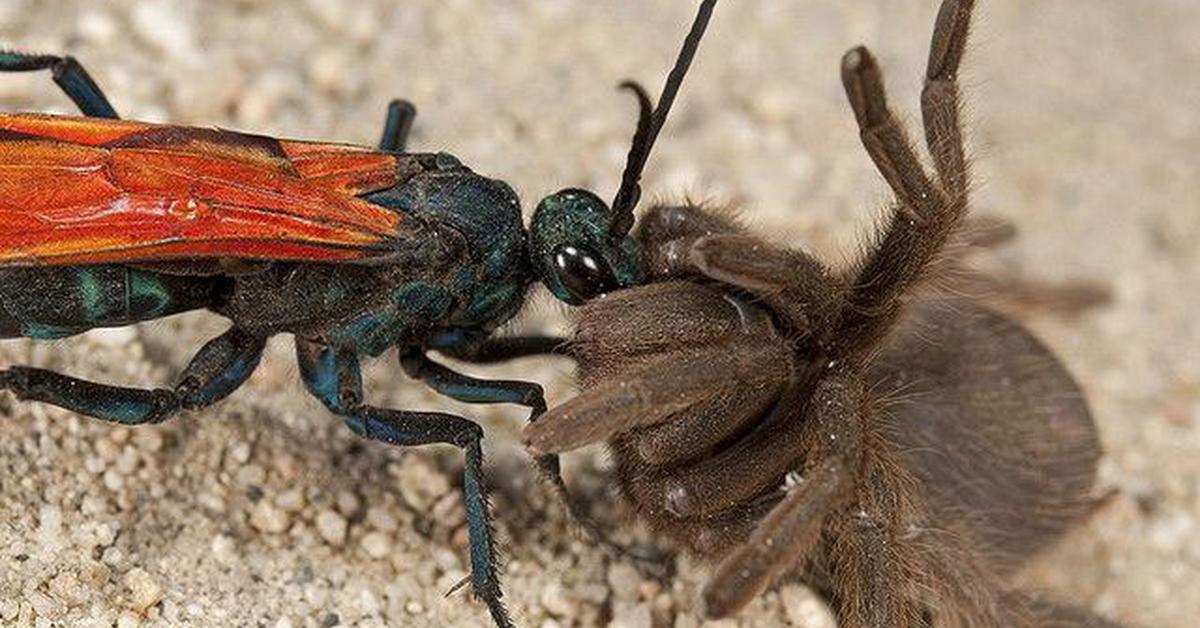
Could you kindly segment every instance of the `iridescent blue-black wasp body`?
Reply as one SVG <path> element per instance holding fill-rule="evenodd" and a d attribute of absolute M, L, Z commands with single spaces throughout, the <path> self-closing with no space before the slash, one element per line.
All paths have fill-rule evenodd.
<path fill-rule="evenodd" d="M 359 436 L 400 446 L 447 443 L 465 450 L 464 492 L 470 538 L 473 588 L 500 627 L 512 625 L 501 596 L 482 470 L 482 430 L 475 422 L 452 414 L 378 408 L 364 401 L 358 360 L 397 347 L 404 370 L 447 396 L 469 403 L 512 403 L 528 406 L 533 421 L 546 409 L 541 386 L 523 381 L 484 381 L 458 373 L 426 356 L 430 350 L 468 361 L 485 362 L 554 351 L 560 339 L 548 337 L 491 338 L 494 331 L 518 312 L 532 283 L 539 280 L 559 299 L 572 305 L 643 280 L 640 248 L 630 236 L 642 170 L 716 3 L 704 1 L 656 107 L 640 85 L 625 83 L 637 96 L 642 111 L 620 189 L 611 208 L 591 192 L 569 188 L 541 200 L 526 232 L 517 196 L 506 183 L 478 175 L 447 154 L 409 154 L 403 149 L 416 109 L 402 100 L 392 103 L 379 148 L 285 140 L 221 130 L 122 121 L 87 72 L 71 57 L 0 52 L 0 72 L 48 70 L 85 117 L 0 114 L 0 338 L 56 339 L 101 327 L 121 326 L 201 308 L 229 318 L 231 327 L 200 349 L 171 388 L 140 389 L 105 385 L 38 368 L 13 366 L 0 370 L 0 390 L 126 426 L 153 423 L 218 402 L 238 388 L 254 372 L 269 336 L 293 333 L 304 386 Z M 539 468 L 564 492 L 555 456 L 539 457 Z"/>

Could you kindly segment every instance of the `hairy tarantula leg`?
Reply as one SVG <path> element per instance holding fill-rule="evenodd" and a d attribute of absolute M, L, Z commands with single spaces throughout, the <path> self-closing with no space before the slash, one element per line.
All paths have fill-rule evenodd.
<path fill-rule="evenodd" d="M 741 430 L 751 421 L 767 412 L 777 399 L 783 382 L 781 378 L 777 386 L 765 385 L 728 386 L 710 398 L 698 403 L 677 417 L 660 424 L 640 429 L 632 440 L 633 449 L 641 460 L 652 466 L 657 467 L 692 459 L 712 449 Z"/>
<path fill-rule="evenodd" d="M 804 455 L 805 437 L 808 432 L 799 410 L 804 404 L 799 391 L 794 388 L 784 393 L 773 414 L 753 432 L 725 449 L 688 466 L 676 467 L 664 472 L 640 489 L 655 492 L 638 495 L 638 502 L 662 504 L 665 510 L 679 518 L 694 518 L 711 516 L 748 501 L 777 484 L 786 473 L 796 467 L 796 461 Z"/>
<path fill-rule="evenodd" d="M 797 461 L 805 459 L 813 461 L 836 455 L 851 461 L 861 456 L 863 387 L 859 378 L 849 369 L 837 364 L 832 368 L 802 376 L 784 392 L 773 413 L 753 432 L 726 449 L 687 467 L 673 469 L 651 485 L 661 494 L 657 497 L 673 515 L 686 518 L 706 517 L 747 502 L 777 484 L 785 474 L 797 468 Z M 806 385 L 812 375 L 819 377 L 815 390 Z M 653 495 L 642 495 L 639 501 L 652 504 Z"/>
<path fill-rule="evenodd" d="M 718 567 L 703 593 L 707 615 L 714 617 L 725 617 L 737 612 L 776 578 L 802 561 L 820 537 L 829 513 L 835 512 L 850 495 L 854 478 L 863 455 L 865 389 L 859 375 L 843 366 L 824 370 L 800 416 L 786 416 L 788 429 L 801 431 L 800 439 L 784 457 L 796 458 L 798 453 L 806 461 L 804 474 L 783 500 L 764 517 L 745 543 L 726 557 Z M 749 460 L 766 460 L 769 454 L 755 451 Z M 801 394 L 808 394 L 807 387 L 797 386 Z M 746 482 L 746 477 L 738 477 L 738 484 Z"/>
<path fill-rule="evenodd" d="M 782 317 L 789 333 L 800 334 L 827 326 L 841 307 L 844 288 L 839 279 L 817 260 L 805 254 L 764 245 L 761 239 L 741 234 L 721 234 L 702 237 L 692 243 L 687 254 L 690 264 L 701 273 L 713 279 L 744 289 L 762 300 L 769 310 Z"/>
<path fill-rule="evenodd" d="M 888 107 L 879 68 L 869 52 L 860 46 L 846 54 L 842 64 L 843 82 L 860 127 L 863 145 L 897 196 L 898 205 L 874 249 L 860 265 L 839 323 L 828 338 L 839 345 L 836 352 L 852 362 L 860 362 L 891 328 L 900 310 L 900 297 L 924 276 L 958 226 L 966 212 L 965 198 L 961 194 L 950 199 L 929 180 L 902 128 Z"/>
<path fill-rule="evenodd" d="M 940 179 L 948 194 L 954 196 L 966 196 L 969 169 L 965 156 L 961 127 L 957 75 L 968 37 L 974 0 L 948 0 L 942 4 L 935 25 L 921 99 L 923 123 L 925 128 L 926 142 Z"/>
<path fill-rule="evenodd" d="M 1002 275 L 982 275 L 967 278 L 956 285 L 956 290 L 975 300 L 1002 311 L 1030 312 L 1045 313 L 1069 318 L 1081 315 L 1095 308 L 1109 304 L 1113 300 L 1110 291 L 1102 285 L 1084 280 L 1059 282 L 1042 281 L 1006 274 Z"/>
<path fill-rule="evenodd" d="M 906 132 L 889 108 L 880 70 L 874 58 L 866 48 L 861 46 L 848 51 L 842 60 L 842 78 L 845 90 L 859 125 L 861 141 L 877 168 L 896 194 L 901 205 L 900 210 L 912 221 L 924 223 L 936 220 L 945 212 L 947 201 L 941 191 L 934 186 L 920 162 Z"/>
<path fill-rule="evenodd" d="M 571 400 L 550 410 L 539 420 L 524 427 L 523 433 L 527 446 L 538 454 L 560 453 L 607 440 L 617 434 L 636 428 L 660 423 L 675 414 L 714 396 L 721 390 L 741 381 L 758 381 L 767 376 L 786 378 L 791 371 L 773 373 L 770 367 L 789 364 L 781 347 L 764 344 L 735 352 L 722 345 L 684 357 L 670 354 L 584 392 Z"/>
<path fill-rule="evenodd" d="M 810 551 L 817 541 L 832 503 L 844 488 L 847 471 L 839 458 L 830 458 L 816 465 L 760 523 L 747 540 L 722 560 L 702 591 L 705 616 L 712 618 L 724 618 L 735 614 L 756 597 L 780 575 L 792 567 Z"/>
<path fill-rule="evenodd" d="M 959 230 L 955 235 L 957 246 L 964 248 L 966 253 L 971 253 L 977 250 L 987 250 L 999 248 L 1013 241 L 1018 235 L 1017 227 L 1011 220 L 997 215 L 976 213 L 964 219 Z"/>

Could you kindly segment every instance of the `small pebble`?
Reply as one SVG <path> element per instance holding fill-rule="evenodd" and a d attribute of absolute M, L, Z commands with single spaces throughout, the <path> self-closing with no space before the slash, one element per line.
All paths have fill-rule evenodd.
<path fill-rule="evenodd" d="M 286 512 L 291 513 L 295 513 L 301 511 L 307 503 L 303 490 L 299 488 L 293 488 L 280 493 L 275 500 L 275 505 Z"/>
<path fill-rule="evenodd" d="M 433 466 L 431 462 L 422 456 L 408 455 L 399 464 L 390 466 L 389 470 L 398 477 L 398 487 L 404 500 L 417 511 L 428 511 L 437 499 L 449 492 L 451 487 L 448 478 Z"/>
<path fill-rule="evenodd" d="M 372 506 L 367 510 L 366 517 L 366 522 L 371 526 L 380 531 L 390 533 L 399 530 L 399 523 L 395 516 L 386 508 L 376 506 Z"/>
<path fill-rule="evenodd" d="M 210 491 L 202 491 L 197 496 L 197 501 L 204 509 L 216 514 L 223 514 L 226 510 L 226 502 L 222 496 Z"/>
<path fill-rule="evenodd" d="M 320 608 L 328 605 L 328 599 L 330 594 L 328 588 L 319 583 L 317 586 L 310 586 L 305 591 L 304 596 L 309 605 L 315 608 Z"/>
<path fill-rule="evenodd" d="M 65 606 L 59 601 L 39 591 L 32 591 L 27 593 L 26 599 L 38 616 L 45 618 L 52 619 L 56 618 L 62 615 L 66 610 Z"/>
<path fill-rule="evenodd" d="M 84 461 L 84 469 L 89 473 L 93 475 L 98 475 L 103 472 L 106 467 L 106 462 L 98 455 L 96 456 L 88 456 Z"/>
<path fill-rule="evenodd" d="M 673 628 L 697 628 L 699 625 L 699 621 L 696 617 L 689 613 L 682 613 L 676 616 Z"/>
<path fill-rule="evenodd" d="M 594 605 L 599 605 L 604 603 L 607 599 L 609 595 L 609 588 L 603 584 L 597 582 L 583 585 L 577 588 L 580 598 L 584 601 Z"/>
<path fill-rule="evenodd" d="M 114 546 L 106 548 L 101 557 L 103 563 L 111 567 L 120 567 L 126 559 L 126 557 L 123 551 L 120 547 Z"/>
<path fill-rule="evenodd" d="M 670 593 L 664 592 L 660 592 L 654 599 L 651 606 L 652 613 L 656 624 L 668 624 L 670 619 L 673 615 L 674 607 L 674 600 Z"/>
<path fill-rule="evenodd" d="M 80 568 L 79 575 L 80 581 L 94 588 L 102 586 L 108 579 L 111 573 L 111 569 L 106 565 L 100 562 L 88 559 Z"/>
<path fill-rule="evenodd" d="M 130 602 L 133 609 L 140 613 L 144 613 L 148 609 L 161 601 L 166 594 L 166 589 L 157 578 L 138 566 L 126 573 L 125 582 L 130 591 Z"/>
<path fill-rule="evenodd" d="M 376 531 L 365 534 L 360 543 L 364 551 L 371 557 L 377 559 L 381 559 L 386 557 L 392 552 L 392 543 L 390 538 L 386 534 Z"/>
<path fill-rule="evenodd" d="M 102 438 L 95 442 L 95 447 L 96 453 L 105 463 L 114 463 L 122 451 L 111 438 L 116 432 L 109 434 L 109 438 Z"/>
<path fill-rule="evenodd" d="M 836 621 L 827 604 L 806 587 L 793 584 L 782 586 L 779 592 L 780 598 L 787 618 L 792 625 L 807 628 L 836 628 Z"/>
<path fill-rule="evenodd" d="M 118 618 L 116 624 L 117 628 L 138 628 L 142 623 L 142 618 L 132 611 L 126 610 Z"/>
<path fill-rule="evenodd" d="M 336 512 L 329 509 L 323 509 L 317 513 L 314 522 L 320 537 L 329 544 L 335 546 L 341 546 L 345 543 L 348 525 L 346 519 Z"/>
<path fill-rule="evenodd" d="M 250 516 L 250 524 L 257 529 L 268 534 L 280 534 L 286 531 L 290 526 L 290 518 L 288 512 L 273 505 L 266 500 L 260 500 L 254 507 Z"/>
<path fill-rule="evenodd" d="M 160 429 L 147 428 L 143 429 L 135 430 L 133 439 L 136 446 L 140 449 L 150 452 L 156 452 L 161 450 L 164 445 L 164 438 Z"/>
<path fill-rule="evenodd" d="M 454 529 L 466 523 L 466 514 L 461 497 L 456 493 L 452 492 L 444 495 L 435 503 L 432 509 L 433 519 L 442 527 L 448 529 Z"/>
<path fill-rule="evenodd" d="M 266 471 L 262 466 L 255 464 L 248 464 L 237 470 L 237 481 L 240 486 L 260 486 L 265 483 L 266 477 Z"/>
<path fill-rule="evenodd" d="M 643 603 L 632 606 L 618 607 L 615 611 L 612 619 L 608 625 L 610 628 L 652 628 L 652 619 L 650 605 Z"/>
<path fill-rule="evenodd" d="M 87 517 L 94 517 L 105 514 L 108 510 L 108 502 L 104 497 L 89 493 L 82 498 L 80 505 L 80 512 Z"/>
<path fill-rule="evenodd" d="M 0 600 L 0 619 L 7 621 L 14 621 L 20 611 L 20 607 L 15 599 L 10 599 L 6 600 Z"/>
<path fill-rule="evenodd" d="M 453 550 L 443 547 L 433 547 L 432 552 L 433 562 L 441 572 L 447 572 L 461 568 L 462 560 L 459 553 Z M 514 561 L 510 561 L 506 566 L 510 568 Z"/>
<path fill-rule="evenodd" d="M 380 612 L 380 602 L 372 592 L 368 588 L 364 588 L 359 592 L 358 599 L 358 609 L 361 615 L 372 615 Z"/>
<path fill-rule="evenodd" d="M 285 481 L 294 481 L 299 477 L 304 467 L 296 457 L 285 453 L 280 453 L 273 459 L 273 467 L 276 473 Z"/>
<path fill-rule="evenodd" d="M 553 616 L 567 619 L 576 616 L 578 603 L 566 591 L 561 583 L 557 581 L 552 581 L 541 590 L 540 601 L 543 608 Z"/>
<path fill-rule="evenodd" d="M 229 454 L 230 458 L 239 464 L 245 464 L 250 460 L 251 452 L 251 447 L 249 443 L 243 442 L 237 442 L 229 448 Z"/>
<path fill-rule="evenodd" d="M 115 468 L 120 474 L 125 476 L 132 475 L 137 469 L 140 459 L 140 455 L 137 449 L 133 447 L 125 447 L 116 461 Z"/>
<path fill-rule="evenodd" d="M 625 562 L 616 562 L 611 565 L 607 574 L 607 581 L 616 599 L 621 601 L 632 602 L 639 600 L 639 589 L 641 582 L 641 576 L 633 566 Z"/>
<path fill-rule="evenodd" d="M 353 517 L 359 510 L 361 506 L 361 500 L 353 492 L 344 490 L 338 492 L 335 502 L 338 511 L 346 517 Z"/>
<path fill-rule="evenodd" d="M 37 536 L 41 551 L 48 556 L 53 555 L 66 544 L 62 518 L 62 511 L 54 506 L 45 506 L 40 510 L 39 519 L 39 526 L 37 532 Z"/>
<path fill-rule="evenodd" d="M 213 557 L 219 562 L 227 565 L 235 563 L 238 557 L 237 552 L 236 541 L 232 536 L 225 534 L 220 534 L 213 537 L 210 547 Z"/>
<path fill-rule="evenodd" d="M 54 597 L 68 606 L 75 606 L 81 604 L 87 600 L 88 592 L 74 573 L 63 571 L 48 581 L 47 588 Z"/>
<path fill-rule="evenodd" d="M 110 468 L 105 471 L 102 480 L 104 485 L 109 491 L 116 492 L 120 490 L 124 487 L 124 477 L 120 474 L 116 468 Z"/>

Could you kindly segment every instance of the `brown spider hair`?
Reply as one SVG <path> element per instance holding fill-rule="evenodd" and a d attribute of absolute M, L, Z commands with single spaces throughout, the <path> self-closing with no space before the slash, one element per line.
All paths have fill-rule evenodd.
<path fill-rule="evenodd" d="M 653 283 L 597 299 L 578 309 L 572 352 L 578 359 L 582 393 L 525 428 L 526 441 L 538 453 L 555 453 L 606 441 L 615 457 L 619 489 L 649 526 L 718 565 L 703 593 L 705 612 L 717 618 L 733 614 L 782 574 L 796 570 L 832 600 L 842 626 L 971 626 L 1110 625 L 1088 614 L 1016 590 L 1008 580 L 1018 565 L 1096 507 L 1092 489 L 1099 447 L 1089 410 L 1077 385 L 1051 352 L 1012 321 L 963 298 L 916 298 L 915 291 L 961 228 L 967 209 L 968 174 L 960 128 L 956 77 L 969 29 L 972 0 L 945 0 L 937 19 L 922 98 L 925 138 L 936 172 L 929 176 L 887 104 L 879 70 L 868 50 L 856 47 L 842 59 L 842 77 L 868 153 L 897 196 L 890 218 L 861 261 L 846 273 L 837 273 L 804 252 L 774 246 L 749 234 L 729 216 L 688 205 L 652 209 L 637 228 Z"/>

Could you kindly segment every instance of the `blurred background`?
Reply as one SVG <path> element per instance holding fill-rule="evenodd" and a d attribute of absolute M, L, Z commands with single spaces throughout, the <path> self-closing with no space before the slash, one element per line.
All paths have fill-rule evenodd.
<path fill-rule="evenodd" d="M 1200 617 L 1200 227 L 1200 5 L 1192 0 L 1057 2 L 980 0 L 977 27 L 964 75 L 976 189 L 974 208 L 1015 223 L 1021 236 L 986 260 L 991 269 L 1041 281 L 1098 283 L 1111 291 L 1112 303 L 1077 316 L 1031 315 L 1026 322 L 1060 354 L 1088 392 L 1106 446 L 1099 486 L 1117 493 L 1093 520 L 1028 569 L 1024 581 L 1132 625 L 1186 627 Z M 280 341 L 248 385 L 219 407 L 168 425 L 129 432 L 94 424 L 48 407 L 0 402 L 0 624 L 8 626 L 475 626 L 485 615 L 461 593 L 442 597 L 466 572 L 457 452 L 434 448 L 403 454 L 360 443 L 301 392 L 287 341 Z M 633 101 L 613 88 L 627 76 L 658 88 L 692 17 L 694 2 L 613 0 L 359 0 L 122 1 L 0 0 L 0 42 L 19 49 L 77 55 L 127 118 L 235 128 L 279 136 L 375 143 L 389 98 L 405 96 L 419 107 L 411 149 L 450 152 L 481 173 L 510 181 L 527 203 L 567 185 L 614 192 L 635 120 Z M 738 204 L 755 227 L 837 263 L 848 261 L 889 196 L 861 148 L 838 78 L 838 58 L 851 45 L 867 43 L 879 56 L 896 106 L 913 121 L 937 0 L 792 0 L 721 3 L 643 183 L 650 200 L 691 196 Z M 680 558 L 676 578 L 660 583 L 578 539 L 532 474 L 516 437 L 523 412 L 451 405 L 403 378 L 390 360 L 368 370 L 372 398 L 397 407 L 449 408 L 484 420 L 490 440 L 489 473 L 506 562 L 507 601 L 522 626 L 698 626 L 695 596 L 706 570 Z M 58 368 L 112 383 L 165 383 L 222 322 L 190 314 L 139 329 L 97 332 L 54 344 L 0 343 L 0 361 Z M 826 625 L 821 605 L 796 582 L 768 592 L 730 626 Z M 46 73 L 0 76 L 0 109 L 72 112 Z M 568 460 L 569 479 L 594 500 L 596 517 L 613 524 L 620 518 L 605 493 L 604 456 L 591 450 Z M 478 372 L 547 382 L 552 404 L 572 391 L 569 363 L 528 360 Z M 517 327 L 561 330 L 563 310 L 540 296 Z"/>

